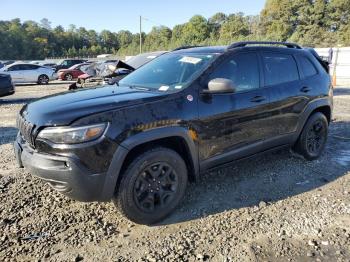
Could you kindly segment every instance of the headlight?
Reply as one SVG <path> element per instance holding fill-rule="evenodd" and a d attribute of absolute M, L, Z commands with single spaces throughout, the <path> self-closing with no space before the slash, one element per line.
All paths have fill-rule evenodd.
<path fill-rule="evenodd" d="M 107 127 L 107 124 L 98 124 L 94 125 L 75 127 L 49 127 L 44 129 L 39 133 L 37 138 L 47 140 L 52 142 L 56 144 L 75 144 L 92 141 L 102 136 Z"/>

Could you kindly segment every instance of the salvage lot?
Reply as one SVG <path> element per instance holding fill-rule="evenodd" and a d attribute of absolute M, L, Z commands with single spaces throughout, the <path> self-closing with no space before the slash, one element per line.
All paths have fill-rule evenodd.
<path fill-rule="evenodd" d="M 276 152 L 243 161 L 205 175 L 202 180 L 189 186 L 184 202 L 172 215 L 161 224 L 153 227 L 135 225 L 119 214 L 111 203 L 81 203 L 70 200 L 58 194 L 49 187 L 23 170 L 16 168 L 12 144 L 16 135 L 15 118 L 22 105 L 38 97 L 65 91 L 68 85 L 62 82 L 55 82 L 47 86 L 19 86 L 15 95 L 0 99 L 0 203 L 0 261 L 22 260 L 79 261 L 105 260 L 110 261 L 193 261 L 197 260 L 218 261 L 317 261 L 350 261 L 350 88 L 336 88 L 335 93 L 335 109 L 326 151 L 318 161 L 308 162 L 285 151 Z"/>

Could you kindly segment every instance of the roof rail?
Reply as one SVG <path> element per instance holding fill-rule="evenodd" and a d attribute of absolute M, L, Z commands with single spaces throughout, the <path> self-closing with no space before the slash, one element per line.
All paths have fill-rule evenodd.
<path fill-rule="evenodd" d="M 196 48 L 197 47 L 203 47 L 201 46 L 194 46 L 196 45 L 192 46 L 188 45 L 189 46 L 182 46 L 177 48 L 171 51 L 176 51 L 184 49 Z"/>
<path fill-rule="evenodd" d="M 248 45 L 283 45 L 287 47 L 288 48 L 302 49 L 302 47 L 297 44 L 293 43 L 284 42 L 270 41 L 244 41 L 242 42 L 237 42 L 230 45 L 227 49 L 232 49 L 242 47 L 244 47 Z"/>

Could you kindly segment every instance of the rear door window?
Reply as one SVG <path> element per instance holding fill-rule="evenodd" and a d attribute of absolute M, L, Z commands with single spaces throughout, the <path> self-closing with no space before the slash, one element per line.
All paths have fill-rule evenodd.
<path fill-rule="evenodd" d="M 314 65 L 307 57 L 303 56 L 298 56 L 298 58 L 300 65 L 302 71 L 305 78 L 307 78 L 318 74 L 318 72 Z"/>
<path fill-rule="evenodd" d="M 299 75 L 297 65 L 295 60 L 292 55 L 283 54 L 277 53 L 262 53 L 262 57 L 263 61 L 265 78 L 265 85 L 268 86 L 276 85 L 290 82 L 294 81 L 299 80 Z"/>
<path fill-rule="evenodd" d="M 23 67 L 24 69 L 22 70 L 35 70 L 39 67 L 36 65 L 32 65 L 26 64 L 28 65 L 23 65 Z"/>

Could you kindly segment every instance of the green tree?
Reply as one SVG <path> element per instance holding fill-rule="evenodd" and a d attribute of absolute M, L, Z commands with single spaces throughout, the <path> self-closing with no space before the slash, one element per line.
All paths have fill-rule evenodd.
<path fill-rule="evenodd" d="M 159 26 L 161 27 L 153 27 L 150 33 L 148 33 L 145 37 L 144 47 L 145 51 L 163 50 L 167 50 L 169 46 L 172 35 L 172 33 L 171 29 L 163 26 Z"/>
<path fill-rule="evenodd" d="M 199 45 L 209 38 L 210 34 L 210 27 L 208 22 L 207 19 L 202 16 L 199 15 L 195 15 L 197 16 L 192 17 L 188 23 L 184 24 L 183 29 L 182 27 L 181 41 L 183 45 Z"/>
<path fill-rule="evenodd" d="M 219 37 L 220 43 L 227 44 L 228 44 L 234 41 L 244 40 L 250 33 L 250 29 L 248 19 L 241 13 L 237 13 L 239 14 L 231 14 L 222 25 L 220 31 Z"/>

